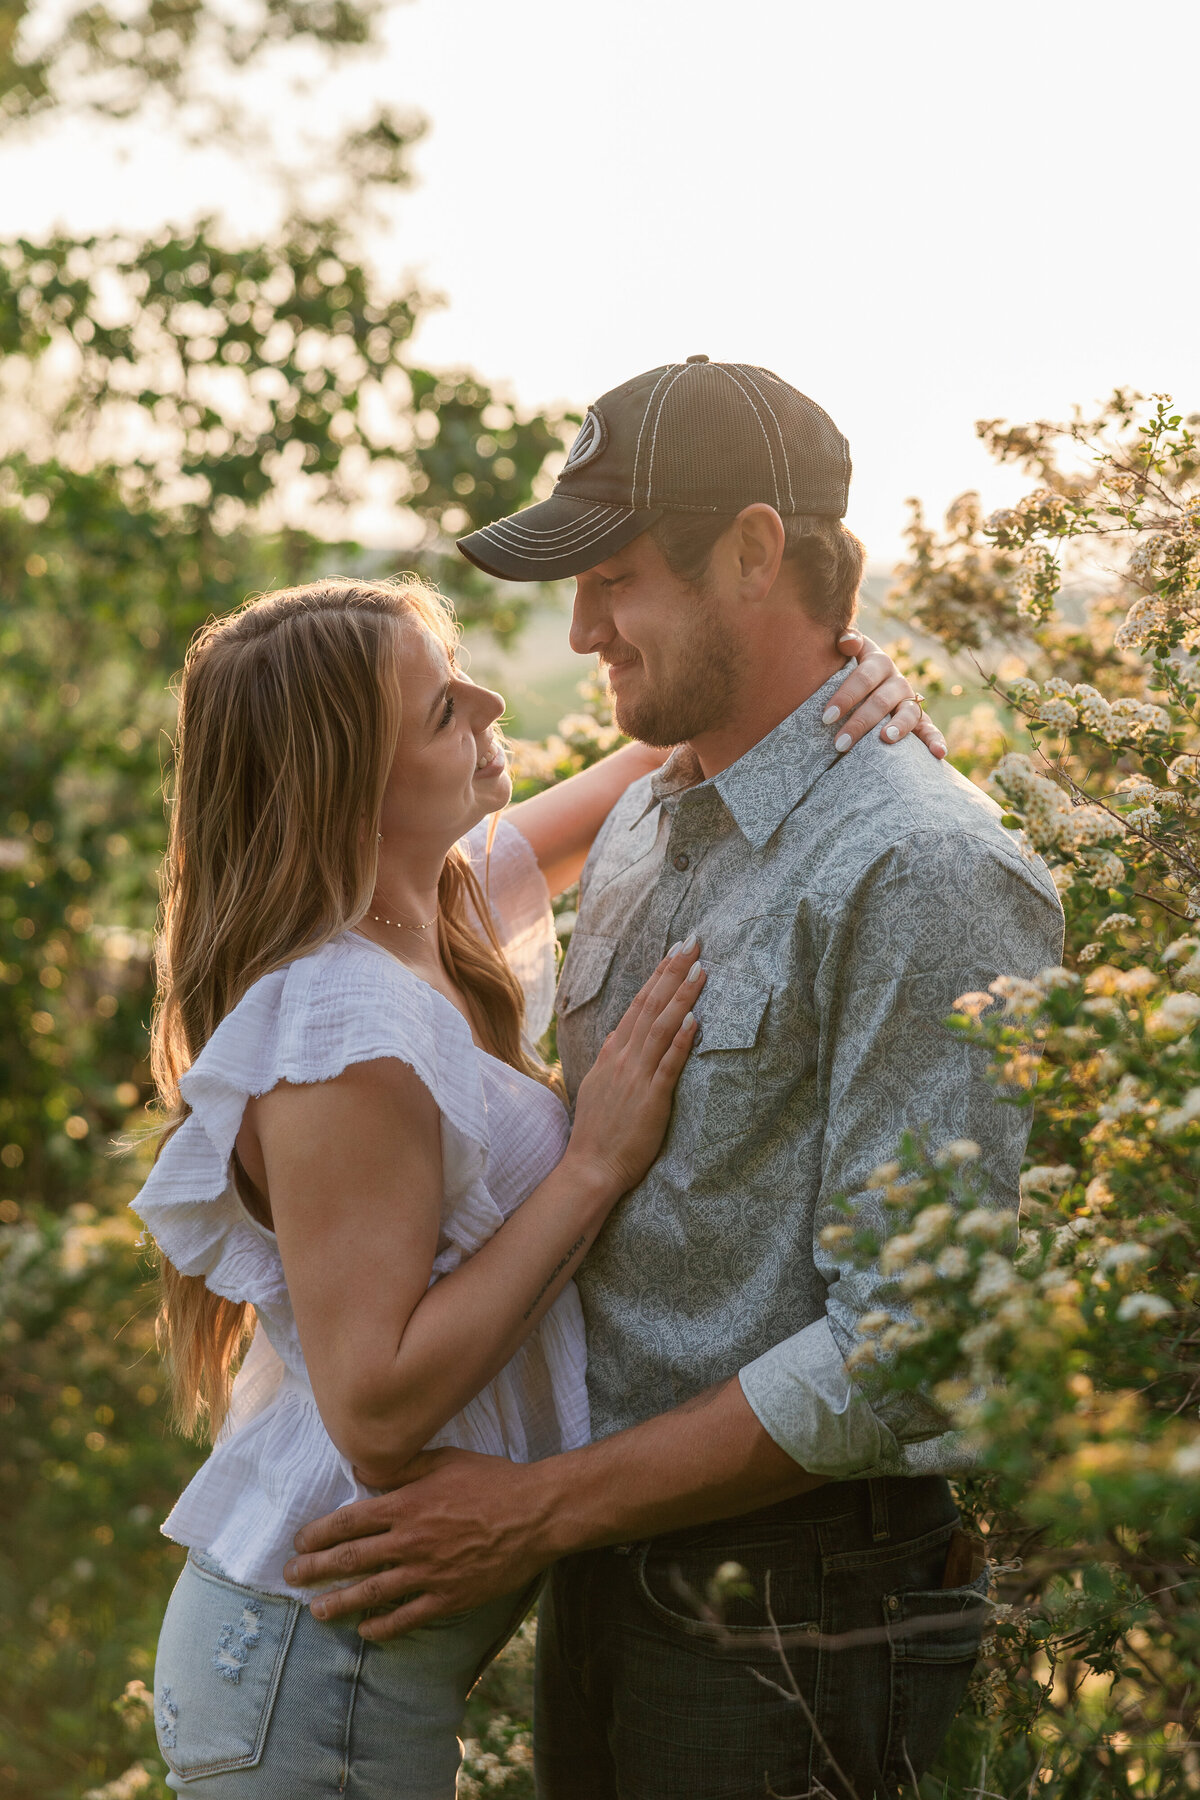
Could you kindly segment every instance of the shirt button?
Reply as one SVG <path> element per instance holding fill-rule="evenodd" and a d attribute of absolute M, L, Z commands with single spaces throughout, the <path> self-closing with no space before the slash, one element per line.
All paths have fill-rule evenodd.
<path fill-rule="evenodd" d="M 673 865 L 677 871 L 686 871 L 690 863 L 690 858 L 687 853 L 679 852 L 673 859 Z"/>

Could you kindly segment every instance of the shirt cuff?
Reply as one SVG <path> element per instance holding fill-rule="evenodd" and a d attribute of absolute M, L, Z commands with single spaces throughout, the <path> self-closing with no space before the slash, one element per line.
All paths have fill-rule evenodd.
<path fill-rule="evenodd" d="M 752 1410 L 772 1439 L 806 1471 L 833 1479 L 848 1479 L 900 1460 L 899 1446 L 849 1375 L 826 1318 L 822 1317 L 740 1370 L 740 1386 Z"/>

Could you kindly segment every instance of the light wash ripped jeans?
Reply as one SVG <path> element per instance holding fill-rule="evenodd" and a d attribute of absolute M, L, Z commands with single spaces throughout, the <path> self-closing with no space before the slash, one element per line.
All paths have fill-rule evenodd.
<path fill-rule="evenodd" d="M 205 1800 L 453 1800 L 460 1757 L 457 1733 L 471 1686 L 523 1619 L 538 1586 L 414 1630 L 392 1643 L 370 1643 L 357 1635 L 356 1621 L 318 1622 L 302 1602 L 230 1582 L 212 1562 L 193 1551 L 172 1594 L 160 1633 L 155 1674 L 155 1722 L 160 1749 L 169 1767 L 168 1788 Z"/>

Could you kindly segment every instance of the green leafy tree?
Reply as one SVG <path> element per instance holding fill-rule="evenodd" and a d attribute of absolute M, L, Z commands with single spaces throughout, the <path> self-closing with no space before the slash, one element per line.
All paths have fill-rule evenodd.
<path fill-rule="evenodd" d="M 371 102 L 330 137 L 280 140 L 274 121 L 247 107 L 243 80 L 271 69 L 295 84 L 371 56 L 383 8 L 351 0 L 275 0 L 231 11 L 197 0 L 141 8 L 69 7 L 50 31 L 39 11 L 0 3 L 0 138 L 31 143 L 65 114 L 88 115 L 98 132 L 132 129 L 148 117 L 181 140 L 233 143 L 263 190 L 265 229 L 248 245 L 218 216 L 172 224 L 149 237 L 49 235 L 0 243 L 0 376 L 6 403 L 0 487 L 0 1329 L 0 1501 L 8 1529 L 0 1549 L 0 1796 L 163 1793 L 145 1695 L 158 1623 L 180 1556 L 156 1528 L 202 1453 L 169 1429 L 153 1342 L 153 1295 L 126 1211 L 145 1152 L 115 1153 L 143 1130 L 156 868 L 165 839 L 160 770 L 175 711 L 171 684 L 195 627 L 254 592 L 330 570 L 444 572 L 450 537 L 528 502 L 547 456 L 561 450 L 560 420 L 522 416 L 472 372 L 427 370 L 412 354 L 412 334 L 430 301 L 412 286 L 382 283 L 358 248 L 388 193 L 404 183 L 420 121 Z M 463 616 L 511 635 L 522 606 L 456 561 L 453 590 Z M 369 508 L 373 545 L 356 542 Z"/>

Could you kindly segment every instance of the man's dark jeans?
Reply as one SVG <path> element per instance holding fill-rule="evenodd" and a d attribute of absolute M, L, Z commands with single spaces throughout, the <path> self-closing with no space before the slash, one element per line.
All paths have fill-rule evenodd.
<path fill-rule="evenodd" d="M 553 1570 L 540 1610 L 535 1716 L 535 1762 L 539 1800 L 767 1800 L 767 1796 L 831 1795 L 837 1800 L 882 1800 L 928 1768 L 957 1710 L 978 1651 L 984 1615 L 981 1584 L 948 1590 L 941 1586 L 956 1513 L 947 1483 L 939 1477 L 842 1482 L 744 1517 L 565 1559 Z M 725 1602 L 721 1622 L 704 1616 L 707 1589 L 718 1566 L 728 1561 L 746 1568 L 754 1596 Z"/>

